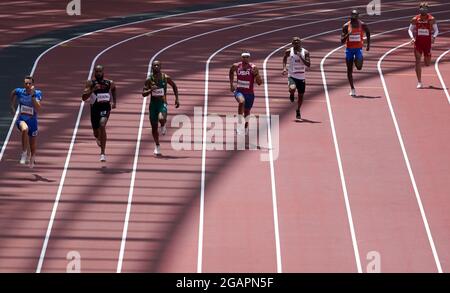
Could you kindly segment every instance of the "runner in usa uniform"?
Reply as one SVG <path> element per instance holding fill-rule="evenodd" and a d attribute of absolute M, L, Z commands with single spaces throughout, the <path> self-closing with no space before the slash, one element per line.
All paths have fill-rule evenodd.
<path fill-rule="evenodd" d="M 422 70 L 421 65 L 421 59 L 422 53 L 424 56 L 424 62 L 426 66 L 429 66 L 431 62 L 431 46 L 437 36 L 439 32 L 435 19 L 432 15 L 428 13 L 428 2 L 421 2 L 419 8 L 420 15 L 414 16 L 409 27 L 408 32 L 412 40 L 411 42 L 414 44 L 415 66 L 416 75 L 418 80 L 417 89 L 423 88 L 421 77 Z"/>
<path fill-rule="evenodd" d="M 16 112 L 16 100 L 18 99 L 19 114 L 16 123 L 17 128 L 21 131 L 22 141 L 22 152 L 20 160 L 20 164 L 25 164 L 28 160 L 31 168 L 33 168 L 35 163 L 35 157 L 37 145 L 38 123 L 38 112 L 41 108 L 42 92 L 34 87 L 34 79 L 30 76 L 26 76 L 24 79 L 24 88 L 16 88 L 11 93 L 11 110 L 13 114 Z M 30 157 L 28 157 L 28 149 L 30 152 Z"/>
<path fill-rule="evenodd" d="M 255 96 L 254 93 L 254 84 L 255 80 L 258 85 L 262 85 L 262 79 L 259 74 L 259 70 L 253 63 L 249 63 L 250 53 L 246 52 L 241 53 L 242 61 L 234 64 L 230 67 L 229 74 L 230 89 L 234 94 L 235 99 L 238 103 L 238 108 L 239 122 L 243 121 L 242 120 L 242 115 L 245 117 L 249 116 L 251 109 L 253 105 Z M 248 134 L 248 120 L 245 123 L 245 133 Z M 234 72 L 237 76 L 237 84 L 235 87 L 234 80 Z M 238 126 L 237 130 L 238 134 L 242 134 L 242 130 Z"/>
<path fill-rule="evenodd" d="M 353 81 L 353 64 L 356 66 L 357 70 L 361 70 L 363 66 L 363 54 L 362 50 L 364 42 L 364 32 L 367 37 L 367 45 L 366 50 L 369 51 L 370 47 L 370 32 L 367 25 L 360 20 L 359 19 L 359 14 L 357 10 L 352 10 L 350 18 L 350 21 L 346 22 L 343 27 L 341 37 L 341 43 L 346 45 L 346 54 L 347 76 L 351 87 L 350 96 L 356 96 L 356 92 Z"/>
<path fill-rule="evenodd" d="M 105 163 L 106 159 L 105 151 L 107 138 L 106 127 L 110 114 L 111 110 L 116 108 L 116 87 L 113 81 L 111 80 L 104 79 L 104 70 L 102 65 L 97 65 L 95 68 L 95 79 L 88 80 L 82 96 L 83 102 L 90 98 L 91 121 L 92 129 L 98 145 L 101 148 L 100 161 Z"/>
<path fill-rule="evenodd" d="M 180 106 L 177 86 L 170 76 L 161 72 L 161 62 L 156 60 L 152 64 L 152 75 L 145 81 L 145 85 L 142 92 L 143 97 L 150 95 L 151 97 L 149 108 L 149 116 L 152 129 L 152 133 L 155 143 L 154 155 L 161 156 L 158 127 L 158 121 L 161 126 L 161 134 L 166 135 L 167 109 L 167 84 L 171 85 L 175 96 L 175 105 L 177 109 Z"/>
<path fill-rule="evenodd" d="M 305 75 L 306 67 L 310 67 L 310 53 L 306 49 L 302 48 L 301 39 L 298 37 L 294 37 L 292 40 L 292 44 L 293 46 L 285 51 L 283 59 L 283 75 L 287 75 L 285 74 L 288 73 L 288 82 L 290 97 L 291 102 L 294 102 L 296 88 L 298 92 L 298 103 L 296 111 L 296 118 L 298 121 L 302 121 L 300 112 L 300 108 L 302 104 L 305 91 Z"/>

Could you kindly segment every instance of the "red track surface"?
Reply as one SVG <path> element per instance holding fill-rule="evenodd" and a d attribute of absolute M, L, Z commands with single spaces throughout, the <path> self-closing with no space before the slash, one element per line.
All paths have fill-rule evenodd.
<path fill-rule="evenodd" d="M 113 48 L 101 56 L 98 62 L 105 65 L 106 77 L 116 81 L 119 95 L 118 108 L 113 111 L 108 126 L 107 164 L 98 163 L 98 149 L 92 137 L 87 104 L 82 116 L 42 267 L 43 272 L 66 271 L 68 251 L 80 251 L 82 272 L 116 272 L 129 193 L 142 101 L 140 94 L 150 58 L 161 49 L 179 40 L 214 30 L 258 20 L 298 13 L 308 14 L 207 34 L 174 46 L 157 57 L 163 64 L 163 70 L 172 76 L 180 88 L 181 109 L 169 109 L 170 116 L 183 113 L 193 118 L 194 107 L 204 107 L 206 61 L 215 51 L 236 41 L 275 29 L 328 18 L 345 17 L 352 5 L 366 5 L 365 1 L 352 1 L 292 9 L 301 0 L 198 13 L 114 29 L 75 40 L 52 51 L 42 59 L 35 74 L 39 86 L 45 92 L 44 109 L 40 117 L 40 129 L 38 163 L 34 171 L 18 165 L 19 135 L 14 131 L 0 166 L 0 271 L 35 271 L 37 266 L 74 128 L 80 101 L 79 97 L 93 58 L 102 50 L 124 39 L 149 31 L 197 20 L 254 11 L 253 15 L 191 25 L 135 39 Z M 384 53 L 407 40 L 406 29 L 374 38 L 371 52 L 365 52 L 364 71 L 355 73 L 355 83 L 361 98 L 349 98 L 342 49 L 328 57 L 324 65 L 336 132 L 362 267 L 366 271 L 366 255 L 371 251 L 380 252 L 382 272 L 436 272 L 436 265 L 377 69 L 377 62 Z M 356 272 L 355 257 L 319 64 L 324 56 L 339 45 L 339 31 L 306 40 L 303 45 L 312 53 L 312 67 L 308 73 L 306 98 L 302 115 L 312 123 L 294 123 L 294 109 L 287 97 L 286 77 L 281 76 L 281 51 L 270 59 L 267 67 L 271 114 L 280 114 L 279 157 L 274 162 L 282 272 Z M 153 143 L 146 114 L 137 168 L 122 270 L 126 272 L 196 272 L 198 259 L 202 150 L 176 152 L 170 147 L 170 139 L 175 129 L 171 128 L 162 143 L 163 158 L 152 157 Z M 264 150 L 247 151 L 206 151 L 204 216 L 201 263 L 203 272 L 277 272 L 277 260 L 270 163 L 259 160 Z M 450 173 L 448 102 L 433 67 L 424 69 L 424 82 L 439 89 L 416 90 L 411 47 L 393 51 L 382 63 L 382 68 L 443 271 L 450 271 L 449 207 Z M 209 66 L 208 113 L 223 115 L 236 112 L 236 104 L 228 90 L 228 67 L 238 60 L 241 48 L 250 48 L 253 62 L 262 70 L 263 61 L 271 52 L 289 41 L 294 34 L 305 37 L 342 27 L 343 18 L 255 37 L 227 48 L 216 55 Z M 374 34 L 406 26 L 417 3 L 383 3 L 383 11 L 380 17 L 363 17 L 366 22 L 405 16 L 400 20 L 379 22 L 369 26 Z M 257 88 L 253 114 L 266 114 L 263 86 Z M 449 47 L 450 34 L 443 34 L 435 45 L 433 53 L 434 59 Z M 440 69 L 448 87 L 450 68 L 447 55 L 441 60 Z M 449 19 L 450 12 L 436 14 L 437 19 Z M 278 7 L 287 9 L 262 13 L 257 11 Z M 440 32 L 449 31 L 450 24 L 441 23 Z M 448 5 L 434 8 L 436 12 L 450 9 Z M 321 14 L 319 9 L 333 9 Z M 404 7 L 403 11 L 387 12 Z"/>

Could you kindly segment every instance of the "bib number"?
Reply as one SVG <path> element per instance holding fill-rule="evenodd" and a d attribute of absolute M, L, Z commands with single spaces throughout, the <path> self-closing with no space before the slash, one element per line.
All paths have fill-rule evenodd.
<path fill-rule="evenodd" d="M 109 102 L 110 100 L 110 94 L 108 93 L 101 93 L 97 94 L 97 101 L 100 102 Z"/>
<path fill-rule="evenodd" d="M 152 96 L 157 96 L 159 97 L 164 96 L 164 88 L 158 88 L 153 90 L 152 91 Z"/>
<path fill-rule="evenodd" d="M 33 107 L 30 107 L 25 105 L 21 105 L 20 111 L 21 113 L 22 114 L 32 115 L 31 116 L 34 114 L 34 110 Z"/>
<path fill-rule="evenodd" d="M 360 34 L 353 34 L 349 35 L 349 41 L 352 42 L 360 42 L 361 40 L 361 38 Z"/>
<path fill-rule="evenodd" d="M 418 36 L 429 36 L 429 30 L 427 29 L 418 29 Z"/>
<path fill-rule="evenodd" d="M 249 89 L 250 87 L 250 81 L 238 80 L 237 83 L 237 87 L 240 88 Z"/>

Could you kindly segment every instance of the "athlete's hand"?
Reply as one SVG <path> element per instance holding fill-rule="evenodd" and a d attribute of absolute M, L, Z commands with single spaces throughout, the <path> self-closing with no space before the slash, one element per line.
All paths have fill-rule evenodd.
<path fill-rule="evenodd" d="M 413 44 L 415 44 L 415 39 L 413 39 L 415 38 L 411 39 L 410 43 Z"/>
<path fill-rule="evenodd" d="M 367 45 L 366 50 L 367 51 L 371 50 L 370 49 L 370 45 Z"/>
<path fill-rule="evenodd" d="M 114 109 L 116 108 L 116 103 L 115 102 L 111 102 L 111 108 Z"/>
<path fill-rule="evenodd" d="M 282 72 L 282 75 L 286 75 L 287 74 L 287 70 L 285 67 Z"/>
<path fill-rule="evenodd" d="M 175 101 L 175 108 L 179 108 L 180 106 L 179 100 L 177 98 Z"/>
<path fill-rule="evenodd" d="M 234 84 L 231 84 L 230 87 L 230 91 L 234 93 L 236 90 L 236 88 Z"/>
<path fill-rule="evenodd" d="M 431 40 L 431 43 L 434 44 L 435 42 L 435 37 L 433 36 Z"/>
<path fill-rule="evenodd" d="M 14 116 L 16 112 L 16 110 L 14 106 L 11 106 L 11 114 Z"/>

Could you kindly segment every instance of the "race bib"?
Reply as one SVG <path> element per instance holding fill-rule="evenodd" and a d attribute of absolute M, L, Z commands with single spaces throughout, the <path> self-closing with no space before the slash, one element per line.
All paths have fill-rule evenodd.
<path fill-rule="evenodd" d="M 101 93 L 97 94 L 97 101 L 100 102 L 109 102 L 110 100 L 110 94 L 108 93 Z"/>
<path fill-rule="evenodd" d="M 250 81 L 238 80 L 237 83 L 237 87 L 240 88 L 249 89 L 250 87 Z"/>
<path fill-rule="evenodd" d="M 25 114 L 33 116 L 32 115 L 34 114 L 34 110 L 33 107 L 28 106 L 24 105 L 21 105 L 20 110 L 21 114 Z"/>
<path fill-rule="evenodd" d="M 429 30 L 427 29 L 418 29 L 418 36 L 429 36 Z"/>
<path fill-rule="evenodd" d="M 159 96 L 164 96 L 164 88 L 159 88 L 152 90 L 152 96 L 156 96 L 161 97 Z"/>
<path fill-rule="evenodd" d="M 361 40 L 361 35 L 359 34 L 353 34 L 349 35 L 349 41 L 352 42 L 360 42 Z"/>

